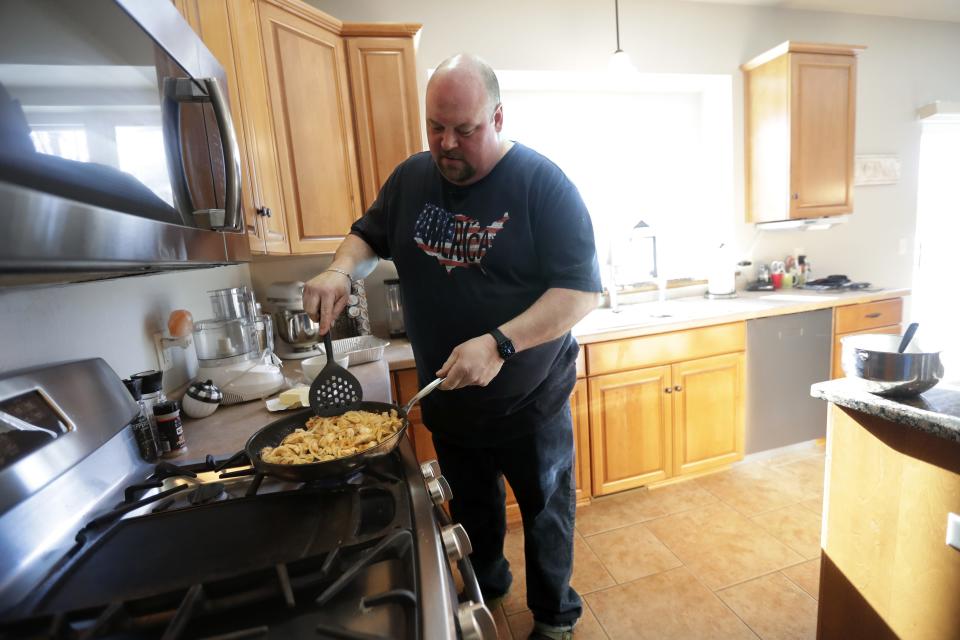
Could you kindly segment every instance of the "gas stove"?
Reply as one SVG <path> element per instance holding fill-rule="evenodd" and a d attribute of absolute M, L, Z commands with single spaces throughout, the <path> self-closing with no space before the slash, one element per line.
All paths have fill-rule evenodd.
<path fill-rule="evenodd" d="M 49 481 L 5 511 L 0 519 L 0 637 L 183 638 L 496 638 L 492 617 L 484 606 L 469 559 L 469 540 L 461 527 L 450 522 L 441 506 L 451 493 L 435 462 L 419 466 L 406 439 L 394 452 L 345 477 L 320 482 L 294 483 L 257 474 L 244 453 L 180 466 L 164 462 L 151 466 L 137 460 L 131 433 L 122 429 L 68 470 L 48 470 Z M 84 417 L 71 417 L 71 394 L 59 390 L 55 379 L 65 379 L 48 371 L 20 374 L 49 401 L 71 429 L 39 450 L 48 451 L 87 429 Z M 83 373 L 97 382 L 87 385 L 87 404 L 110 399 L 119 380 L 101 360 L 69 365 L 71 374 Z M 34 452 L 0 470 L 0 490 L 13 473 L 20 479 Z M 451 565 L 458 567 L 465 588 L 458 594 Z M 14 384 L 0 379 L 0 403 Z M 121 416 L 126 412 L 115 408 L 102 415 Z M 97 387 L 111 390 L 102 399 Z"/>

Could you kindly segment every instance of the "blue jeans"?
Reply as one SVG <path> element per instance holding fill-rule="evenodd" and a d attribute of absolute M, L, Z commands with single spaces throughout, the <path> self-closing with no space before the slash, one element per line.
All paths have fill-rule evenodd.
<path fill-rule="evenodd" d="M 506 532 L 504 476 L 508 480 L 516 496 L 523 520 L 528 606 L 537 621 L 553 625 L 571 624 L 582 614 L 581 598 L 569 584 L 572 572 L 575 505 L 575 480 L 573 472 L 573 438 L 570 405 L 564 405 L 564 409 L 530 434 L 494 447 L 461 447 L 439 438 L 433 438 L 442 472 L 449 482 L 453 493 L 450 509 L 453 519 L 464 526 L 472 543 L 473 551 L 470 557 L 485 598 L 500 596 L 509 590 L 512 580 L 509 564 L 503 554 L 504 537 Z"/>

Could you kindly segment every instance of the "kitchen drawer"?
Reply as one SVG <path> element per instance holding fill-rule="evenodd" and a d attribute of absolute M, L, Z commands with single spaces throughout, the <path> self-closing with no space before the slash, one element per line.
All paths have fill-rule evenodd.
<path fill-rule="evenodd" d="M 590 376 L 655 366 L 727 353 L 745 351 L 745 323 L 737 322 L 681 331 L 677 331 L 628 339 L 587 345 L 587 369 Z"/>
<path fill-rule="evenodd" d="M 832 379 L 843 378 L 844 374 L 841 363 L 842 347 L 840 340 L 845 337 L 853 335 L 866 334 L 901 334 L 901 326 L 898 324 L 884 327 L 879 327 L 843 334 L 839 334 L 834 337 L 833 350 L 833 360 L 831 376 Z"/>
<path fill-rule="evenodd" d="M 836 310 L 834 334 L 843 334 L 899 324 L 902 318 L 902 297 L 874 302 L 837 307 Z"/>

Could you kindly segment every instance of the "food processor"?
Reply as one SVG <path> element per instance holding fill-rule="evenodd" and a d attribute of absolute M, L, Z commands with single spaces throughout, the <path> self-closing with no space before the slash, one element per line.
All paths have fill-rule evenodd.
<path fill-rule="evenodd" d="M 270 316 L 257 314 L 252 292 L 244 286 L 235 290 L 221 290 L 209 292 L 213 309 L 216 317 L 195 322 L 193 335 L 199 366 L 197 379 L 212 381 L 223 394 L 222 404 L 226 405 L 263 398 L 281 389 L 285 383 L 280 366 L 281 362 L 273 352 L 272 325 Z M 226 305 L 221 303 L 228 298 L 243 298 L 247 303 L 240 305 Z"/>

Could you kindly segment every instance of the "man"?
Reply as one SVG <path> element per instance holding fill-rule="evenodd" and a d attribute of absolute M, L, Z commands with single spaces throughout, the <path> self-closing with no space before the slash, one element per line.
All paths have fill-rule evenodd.
<path fill-rule="evenodd" d="M 441 389 L 421 401 L 423 420 L 432 433 L 441 467 L 453 490 L 452 516 L 464 525 L 473 544 L 472 561 L 486 600 L 503 597 L 513 579 L 503 553 L 505 525 L 503 474 L 513 487 L 523 517 L 528 603 L 536 621 L 532 638 L 569 638 L 582 610 L 579 596 L 569 585 L 573 559 L 574 493 L 572 425 L 568 399 L 574 385 L 578 347 L 568 330 L 597 305 L 600 282 L 590 218 L 578 191 L 557 166 L 527 147 L 499 138 L 504 118 L 496 75 L 476 56 L 458 55 L 442 62 L 428 83 L 426 101 L 429 153 L 416 154 L 401 164 L 385 183 L 375 203 L 353 227 L 327 270 L 309 282 L 304 292 L 304 309 L 319 316 L 320 332 L 326 332 L 345 304 L 352 280 L 369 274 L 379 257 L 394 260 L 401 283 L 407 332 L 413 348 L 421 386 L 436 377 L 446 377 Z"/>

